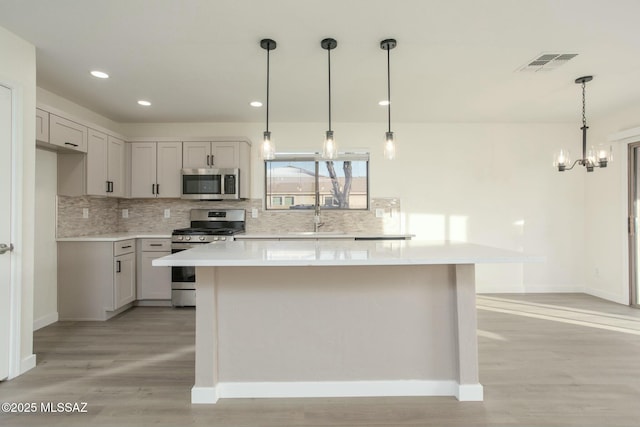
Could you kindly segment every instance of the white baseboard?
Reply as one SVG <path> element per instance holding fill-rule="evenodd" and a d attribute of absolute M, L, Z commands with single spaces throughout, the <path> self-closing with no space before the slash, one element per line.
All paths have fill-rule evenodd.
<path fill-rule="evenodd" d="M 191 393 L 191 400 L 192 404 L 215 404 L 218 400 L 218 393 L 215 387 L 199 387 L 193 386 Z"/>
<path fill-rule="evenodd" d="M 458 390 L 456 396 L 459 401 L 484 401 L 483 390 L 483 385 L 479 384 L 464 384 L 458 386 Z"/>
<path fill-rule="evenodd" d="M 494 294 L 509 293 L 519 294 L 530 293 L 584 293 L 585 289 L 581 286 L 565 285 L 561 286 L 547 285 L 527 285 L 523 288 L 522 286 L 512 287 L 497 285 L 494 286 L 490 285 L 485 285 L 481 287 L 478 285 L 477 292 L 479 294 L 489 294 L 496 293 Z"/>
<path fill-rule="evenodd" d="M 58 311 L 54 313 L 51 313 L 34 320 L 33 325 L 33 331 L 36 331 L 51 324 L 56 323 L 59 319 Z"/>
<path fill-rule="evenodd" d="M 461 385 L 454 381 L 398 380 L 400 381 L 349 381 L 327 382 L 224 382 L 218 383 L 216 387 L 192 387 L 192 403 L 216 403 L 219 398 L 275 398 L 332 397 L 431 396 L 454 396 L 461 401 L 483 401 L 483 388 L 481 384 Z"/>
<path fill-rule="evenodd" d="M 615 293 L 603 291 L 598 289 L 590 288 L 586 288 L 584 293 L 600 298 L 617 303 L 625 305 L 629 305 L 629 294 L 624 295 L 620 295 Z"/>
<path fill-rule="evenodd" d="M 36 366 L 36 356 L 35 354 L 31 354 L 21 360 L 20 369 L 20 375 L 21 375 L 32 369 Z"/>

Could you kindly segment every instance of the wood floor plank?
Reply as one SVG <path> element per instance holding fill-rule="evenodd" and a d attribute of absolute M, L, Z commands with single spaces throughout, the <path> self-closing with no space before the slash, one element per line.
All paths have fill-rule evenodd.
<path fill-rule="evenodd" d="M 357 427 L 416 426 L 525 426 L 638 427 L 640 423 L 640 337 L 632 331 L 640 331 L 640 311 L 583 294 L 479 295 L 478 312 L 480 377 L 485 389 L 485 402 L 461 402 L 447 397 L 284 399 L 221 399 L 217 405 L 190 405 L 190 395 L 194 374 L 194 311 L 161 307 L 137 307 L 106 322 L 58 322 L 34 333 L 34 347 L 38 363 L 35 369 L 11 381 L 0 383 L 0 402 L 88 402 L 87 414 L 0 414 L 0 426 L 210 426 Z"/>

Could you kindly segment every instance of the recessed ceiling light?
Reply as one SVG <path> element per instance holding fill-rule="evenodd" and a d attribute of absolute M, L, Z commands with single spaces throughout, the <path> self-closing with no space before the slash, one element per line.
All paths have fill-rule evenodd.
<path fill-rule="evenodd" d="M 250 101 L 250 106 L 255 107 L 261 107 L 263 106 L 262 102 L 258 101 L 252 101 L 251 103 Z"/>
<path fill-rule="evenodd" d="M 90 72 L 91 75 L 98 78 L 105 79 L 109 78 L 109 76 L 107 73 L 100 71 L 96 70 L 94 70 Z"/>
<path fill-rule="evenodd" d="M 383 100 L 378 102 L 378 104 L 381 106 L 387 106 L 391 103 L 387 100 Z"/>
<path fill-rule="evenodd" d="M 144 100 L 138 100 L 137 103 L 142 106 L 150 106 L 151 104 L 151 102 Z"/>

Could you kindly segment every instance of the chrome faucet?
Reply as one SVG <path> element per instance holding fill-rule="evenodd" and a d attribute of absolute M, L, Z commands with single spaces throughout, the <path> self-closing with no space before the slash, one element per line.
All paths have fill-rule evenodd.
<path fill-rule="evenodd" d="M 314 232 L 318 232 L 321 227 L 325 225 L 322 221 L 321 223 L 321 219 L 320 212 L 321 214 L 320 205 L 320 199 L 319 194 L 320 193 L 316 192 L 315 199 L 314 221 Z"/>

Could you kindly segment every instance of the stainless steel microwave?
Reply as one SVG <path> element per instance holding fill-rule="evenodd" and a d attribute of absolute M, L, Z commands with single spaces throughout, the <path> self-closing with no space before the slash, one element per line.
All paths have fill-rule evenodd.
<path fill-rule="evenodd" d="M 239 169 L 235 168 L 223 169 L 202 168 L 198 169 L 181 169 L 182 187 L 181 199 L 210 200 L 227 200 L 240 199 L 240 176 Z"/>

